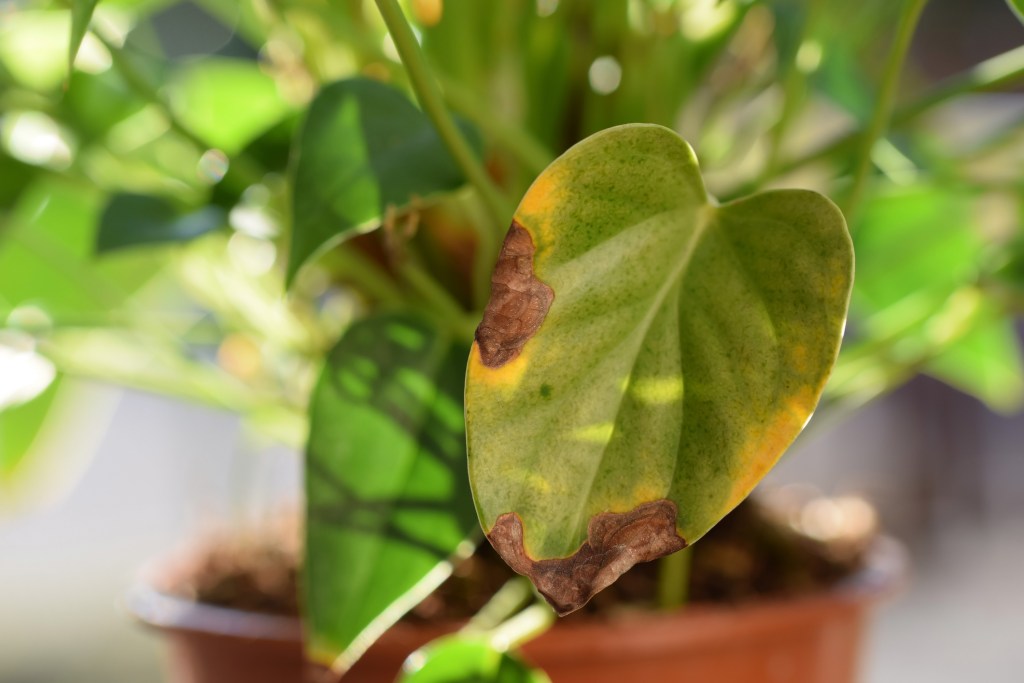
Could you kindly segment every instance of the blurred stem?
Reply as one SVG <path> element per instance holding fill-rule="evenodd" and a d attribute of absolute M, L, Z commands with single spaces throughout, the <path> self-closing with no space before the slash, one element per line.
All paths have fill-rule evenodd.
<path fill-rule="evenodd" d="M 806 94 L 806 73 L 800 66 L 799 56 L 805 45 L 809 45 L 820 15 L 825 4 L 824 0 L 809 0 L 801 31 L 801 38 L 792 56 L 792 60 L 786 65 L 783 80 L 783 103 L 779 118 L 771 132 L 768 158 L 759 183 L 774 176 L 778 163 L 783 141 L 790 125 Z"/>
<path fill-rule="evenodd" d="M 893 126 L 903 126 L 910 123 L 920 116 L 962 95 L 997 90 L 1024 80 L 1024 45 L 984 61 L 964 72 L 950 77 L 913 102 L 896 108 L 890 121 Z M 857 129 L 837 138 L 814 150 L 779 164 L 775 172 L 780 175 L 791 172 L 806 165 L 852 150 L 864 133 L 864 129 Z M 756 183 L 747 183 L 728 192 L 722 199 L 726 200 L 747 195 L 756 189 Z"/>
<path fill-rule="evenodd" d="M 461 84 L 451 79 L 441 79 L 445 98 L 451 107 L 485 132 L 487 136 L 515 156 L 527 171 L 536 177 L 554 160 L 554 155 L 539 141 L 523 128 L 505 122 L 492 110 L 484 104 L 478 96 Z"/>
<path fill-rule="evenodd" d="M 899 17 L 895 36 L 886 61 L 879 93 L 869 125 L 860 138 L 852 178 L 852 182 L 847 199 L 843 207 L 848 223 L 852 225 L 857 207 L 864 193 L 871 167 L 871 156 L 875 144 L 884 134 L 889 124 L 896 92 L 905 61 L 919 18 L 928 0 L 905 0 Z"/>
<path fill-rule="evenodd" d="M 660 559 L 658 563 L 657 596 L 657 603 L 659 608 L 664 611 L 670 611 L 677 610 L 688 602 L 692 549 L 688 547 Z"/>
<path fill-rule="evenodd" d="M 476 321 L 468 316 L 466 312 L 459 304 L 437 280 L 421 267 L 415 258 L 407 257 L 400 267 L 400 273 L 403 279 L 420 298 L 457 337 L 463 340 L 472 340 L 476 326 Z"/>
<path fill-rule="evenodd" d="M 534 595 L 530 581 L 523 576 L 517 576 L 508 580 L 469 621 L 462 632 L 485 632 L 495 628 L 526 605 Z"/>
<path fill-rule="evenodd" d="M 478 225 L 479 245 L 474 266 L 474 303 L 481 308 L 490 290 L 490 272 L 497 257 L 499 230 L 512 218 L 510 209 L 454 122 L 444 105 L 439 87 L 428 67 L 421 49 L 399 5 L 397 0 L 375 0 L 377 5 L 407 72 L 412 86 L 423 109 L 431 119 L 439 135 L 468 180 L 479 192 L 490 215 L 491 225 Z"/>
<path fill-rule="evenodd" d="M 369 257 L 360 253 L 350 244 L 342 244 L 324 255 L 331 261 L 333 268 L 341 277 L 351 281 L 362 292 L 383 305 L 400 305 L 406 302 L 406 297 L 388 273 Z"/>
<path fill-rule="evenodd" d="M 537 602 L 493 629 L 489 633 L 489 639 L 496 649 L 503 651 L 513 650 L 537 637 L 549 629 L 555 620 L 555 615 L 552 609 L 545 603 Z"/>

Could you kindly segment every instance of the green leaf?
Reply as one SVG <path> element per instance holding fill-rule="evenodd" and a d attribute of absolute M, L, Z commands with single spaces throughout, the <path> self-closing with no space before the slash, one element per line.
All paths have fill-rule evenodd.
<path fill-rule="evenodd" d="M 519 206 L 496 269 L 494 290 L 470 357 L 466 394 L 470 476 L 480 521 L 491 542 L 515 570 L 528 575 L 560 613 L 571 612 L 637 562 L 656 558 L 697 540 L 750 492 L 805 425 L 816 405 L 840 344 L 852 278 L 852 248 L 842 215 L 828 199 L 809 191 L 772 191 L 719 207 L 707 197 L 692 149 L 672 131 L 657 126 L 632 124 L 599 132 L 566 152 L 537 179 Z"/>
<path fill-rule="evenodd" d="M 472 550 L 468 539 L 476 528 L 465 469 L 465 444 L 462 402 L 465 348 L 451 343 L 431 325 L 412 315 L 389 314 L 368 318 L 352 326 L 331 352 L 312 397 L 307 458 L 307 554 L 305 574 L 306 613 L 309 630 L 308 650 L 315 660 L 344 671 L 386 629 L 439 584 L 449 573 L 448 558 Z"/>
<path fill-rule="evenodd" d="M 952 344 L 944 348 L 943 352 L 925 366 L 925 372 L 981 400 L 993 410 L 1009 414 L 1016 412 L 1024 405 L 1024 365 L 1016 332 L 1011 319 L 989 319 L 984 324 L 976 326 Z"/>
<path fill-rule="evenodd" d="M 102 207 L 102 195 L 94 189 L 79 184 L 44 176 L 26 188 L 4 226 L 0 226 L 0 294 L 11 309 L 26 305 L 39 307 L 47 314 L 58 319 L 66 316 L 76 320 L 89 319 L 122 303 L 127 296 L 166 265 L 166 259 L 150 250 L 125 251 L 99 260 L 95 258 L 96 227 Z"/>
<path fill-rule="evenodd" d="M 281 95 L 273 78 L 262 71 L 255 61 L 222 57 L 197 60 L 175 71 L 168 87 L 171 108 L 187 127 L 207 143 L 222 150 L 230 156 L 240 151 L 250 142 L 277 124 L 291 112 L 291 108 Z"/>
<path fill-rule="evenodd" d="M 497 650 L 486 637 L 448 636 L 437 640 L 414 653 L 408 658 L 397 683 L 550 683 L 549 677 L 541 671 L 531 668 L 514 655 Z"/>
<path fill-rule="evenodd" d="M 1024 0 L 1007 0 L 1007 3 L 1010 8 L 1017 16 L 1024 23 Z"/>
<path fill-rule="evenodd" d="M 368 79 L 352 79 L 333 83 L 323 88 L 312 103 L 295 145 L 293 216 L 292 238 L 288 267 L 288 280 L 293 279 L 300 266 L 315 254 L 340 240 L 374 228 L 389 206 L 402 207 L 414 199 L 454 189 L 463 184 L 463 177 L 427 117 L 400 92 L 389 86 Z M 479 148 L 479 138 L 470 128 L 462 127 L 473 143 Z"/>
<path fill-rule="evenodd" d="M 73 0 L 71 11 L 71 30 L 68 57 L 68 74 L 72 73 L 75 59 L 87 31 L 98 0 Z"/>
<path fill-rule="evenodd" d="M 188 241 L 226 225 L 227 216 L 222 208 L 210 204 L 189 212 L 180 210 L 172 201 L 151 195 L 118 194 L 113 196 L 105 208 L 100 219 L 96 241 L 96 253 L 104 253 L 122 248 L 151 244 Z"/>
<path fill-rule="evenodd" d="M 14 405 L 0 407 L 0 492 L 17 485 L 19 470 L 31 451 L 31 447 L 43 425 L 61 381 L 57 378 L 48 385 L 45 389 L 28 401 Z"/>

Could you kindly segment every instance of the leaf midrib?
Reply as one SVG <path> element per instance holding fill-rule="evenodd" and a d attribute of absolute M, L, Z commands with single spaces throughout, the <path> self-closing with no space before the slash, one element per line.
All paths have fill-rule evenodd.
<path fill-rule="evenodd" d="M 683 254 L 653 298 L 653 302 L 632 332 L 623 340 L 624 344 L 637 339 L 639 344 L 645 338 L 653 321 L 671 291 L 679 286 L 680 281 L 708 228 L 712 224 L 717 208 L 709 202 L 698 207 L 696 213 L 696 226 L 684 246 Z M 605 458 L 611 438 L 602 446 L 601 457 L 596 459 L 587 486 L 583 502 L 578 511 L 574 525 L 577 538 L 581 537 L 585 539 L 587 535 L 586 529 L 581 527 L 587 504 L 591 497 L 598 473 Z M 619 393 L 613 416 L 612 424 L 617 425 L 626 391 Z M 629 376 L 631 377 L 639 354 L 634 348 Z M 674 480 L 675 473 L 674 468 L 679 464 L 676 458 L 670 481 Z"/>

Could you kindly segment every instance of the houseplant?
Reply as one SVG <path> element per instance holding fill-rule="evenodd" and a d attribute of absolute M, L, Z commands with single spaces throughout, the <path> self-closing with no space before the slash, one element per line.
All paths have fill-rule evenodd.
<path fill-rule="evenodd" d="M 264 46 L 264 64 L 209 57 L 204 64 L 155 60 L 144 7 L 126 34 L 114 7 L 86 32 L 91 3 L 75 3 L 72 36 L 88 38 L 62 97 L 59 54 L 52 82 L 22 65 L 13 30 L 5 38 L 5 79 L 12 85 L 4 106 L 11 211 L 5 253 L 5 317 L 20 343 L 37 346 L 66 375 L 96 375 L 200 399 L 250 415 L 252 424 L 278 438 L 301 441 L 311 378 L 326 358 L 319 388 L 311 394 L 309 563 L 313 652 L 342 666 L 441 577 L 449 555 L 463 551 L 476 523 L 458 464 L 463 449 L 459 411 L 467 346 L 490 291 L 491 273 L 515 199 L 529 199 L 517 217 L 536 249 L 545 212 L 539 193 L 564 164 L 545 171 L 555 152 L 618 123 L 644 121 L 690 130 L 715 195 L 743 196 L 785 173 L 824 160 L 826 167 L 810 182 L 840 199 L 862 243 L 856 343 L 845 352 L 830 390 L 831 408 L 859 403 L 894 386 L 922 368 L 1008 407 L 1021 391 L 1007 315 L 1019 305 L 1019 245 L 1007 239 L 984 245 L 966 219 L 977 198 L 1019 196 L 1019 179 L 991 166 L 1013 144 L 1014 125 L 967 149 L 944 149 L 928 131 L 911 125 L 952 97 L 1009 83 L 1021 75 L 1019 50 L 911 100 L 890 117 L 904 129 L 884 138 L 902 63 L 922 2 L 906 2 L 860 131 L 806 152 L 787 147 L 808 125 L 797 117 L 822 92 L 854 109 L 865 105 L 839 86 L 858 82 L 851 59 L 858 47 L 842 9 L 802 9 L 785 3 L 411 3 L 432 74 L 393 3 L 380 3 L 391 39 L 375 8 L 357 2 L 335 8 L 305 3 L 208 8 L 213 15 L 235 22 L 244 41 Z M 677 137 L 650 137 L 660 154 L 676 149 L 671 186 L 692 190 L 686 206 L 675 208 L 697 213 L 709 210 L 684 144 Z M 181 316 L 150 315 L 167 304 L 167 283 L 150 279 L 157 265 L 172 261 L 201 313 L 186 308 Z M 67 19 L 67 10 L 43 6 L 16 14 L 17 34 Z M 96 262 L 53 248 L 73 241 L 61 232 L 73 224 L 104 256 Z M 497 433 L 507 421 L 478 393 L 479 436 Z M 902 239 L 935 247 L 895 269 L 888 257 Z M 8 412 L 20 425 L 31 425 L 50 396 L 46 392 Z M 580 425 L 583 444 L 608 440 L 607 420 Z M 590 140 L 669 135 L 660 129 L 633 127 Z M 395 452 L 419 469 L 411 482 L 393 480 Z M 639 394 L 678 400 L 679 386 L 650 382 Z M 470 122 L 452 123 L 434 81 L 439 78 L 448 104 Z M 626 205 L 648 189 L 626 176 Z M 195 240 L 178 252 L 139 244 Z M 596 330 L 590 344 L 614 341 L 616 331 Z M 511 510 L 491 508 L 482 521 L 490 532 L 498 515 Z M 754 93 L 782 92 L 779 110 Z M 744 132 L 766 141 L 749 155 Z M 578 548 L 580 528 L 557 543 Z M 807 400 L 792 419 L 800 423 L 815 401 Z M 401 91 L 409 83 L 426 116 Z M 757 367 L 755 349 L 733 349 Z M 917 234 L 935 220 L 949 229 Z M 1000 378 L 991 363 L 1016 368 Z M 352 559 L 384 558 L 360 569 Z M 612 149 L 585 158 L 622 157 Z M 797 426 L 786 426 L 780 442 L 791 439 Z M 280 301 L 285 277 L 292 295 Z"/>

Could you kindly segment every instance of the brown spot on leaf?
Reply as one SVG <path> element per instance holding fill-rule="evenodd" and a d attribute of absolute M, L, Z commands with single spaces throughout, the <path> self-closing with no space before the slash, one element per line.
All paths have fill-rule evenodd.
<path fill-rule="evenodd" d="M 502 247 L 492 277 L 491 296 L 475 335 L 483 364 L 490 368 L 498 368 L 518 357 L 524 345 L 536 332 L 543 322 L 554 298 L 554 291 L 535 276 L 533 266 L 534 245 L 530 233 L 517 222 L 513 220 Z"/>
<path fill-rule="evenodd" d="M 598 592 L 610 585 L 635 564 L 653 560 L 684 548 L 688 543 L 676 533 L 677 506 L 671 500 L 663 499 L 642 504 L 627 513 L 600 513 L 589 520 L 587 541 L 569 558 L 534 560 L 527 555 L 524 547 L 522 522 L 518 514 L 511 512 L 500 515 L 487 537 L 496 550 L 513 570 L 528 577 L 561 617 L 582 607 Z"/>

